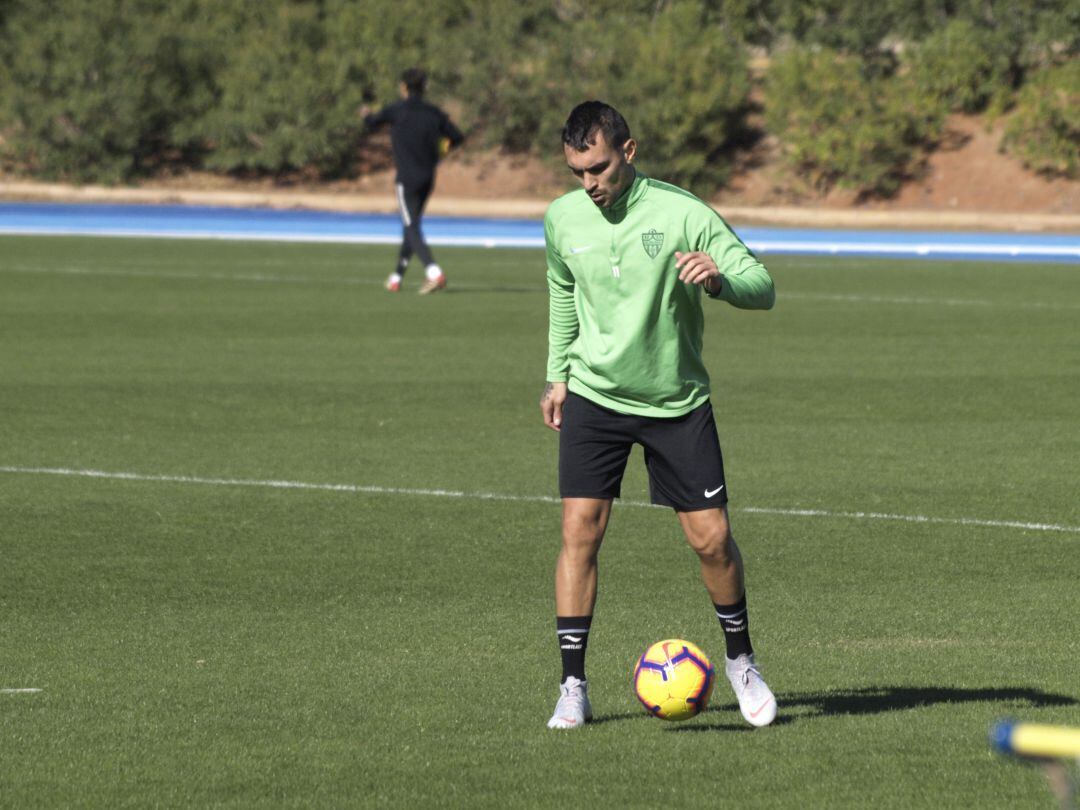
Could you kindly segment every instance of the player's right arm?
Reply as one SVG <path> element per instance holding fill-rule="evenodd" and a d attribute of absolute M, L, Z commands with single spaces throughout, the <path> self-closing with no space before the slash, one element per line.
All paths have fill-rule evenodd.
<path fill-rule="evenodd" d="M 393 122 L 394 113 L 396 109 L 397 104 L 390 104 L 385 106 L 376 112 L 372 112 L 365 106 L 360 109 L 360 114 L 366 128 L 370 129 L 375 128 L 384 124 Z"/>
<path fill-rule="evenodd" d="M 563 408 L 568 392 L 567 383 L 547 382 L 541 396 L 540 405 L 545 425 L 556 431 L 561 430 Z"/>
<path fill-rule="evenodd" d="M 569 376 L 569 351 L 579 332 L 579 324 L 574 299 L 575 282 L 572 273 L 558 252 L 551 209 L 549 208 L 544 220 L 547 269 L 547 280 L 549 292 L 549 329 L 546 385 L 540 403 L 545 425 L 554 430 L 560 430 L 562 418 L 562 407 L 567 395 L 567 383 Z"/>

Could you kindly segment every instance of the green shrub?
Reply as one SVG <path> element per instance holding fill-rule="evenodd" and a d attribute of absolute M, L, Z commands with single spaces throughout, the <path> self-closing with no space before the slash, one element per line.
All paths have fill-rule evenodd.
<path fill-rule="evenodd" d="M 892 0 L 814 0 L 774 0 L 765 4 L 774 21 L 774 44 L 783 40 L 785 35 L 800 43 L 853 54 L 865 55 L 877 53 L 884 39 L 905 24 L 905 18 L 911 10 L 904 7 L 914 4 Z"/>
<path fill-rule="evenodd" d="M 913 47 L 911 58 L 911 78 L 921 95 L 944 102 L 949 109 L 970 113 L 981 111 L 994 99 L 996 107 L 1003 107 L 1012 90 L 1010 74 L 1011 68 L 1008 47 L 999 34 L 966 20 L 956 19 L 933 33 L 923 42 Z"/>
<path fill-rule="evenodd" d="M 301 170 L 332 177 L 349 172 L 362 136 L 356 107 L 392 101 L 401 69 L 417 63 L 430 69 L 433 98 L 448 107 L 478 143 L 560 159 L 559 130 L 571 106 L 589 97 L 608 101 L 624 111 L 639 142 L 645 170 L 709 195 L 727 176 L 734 145 L 745 134 L 750 90 L 743 42 L 781 53 L 767 83 L 768 128 L 782 139 L 793 163 L 819 186 L 841 184 L 871 193 L 889 193 L 916 164 L 922 147 L 936 136 L 944 107 L 972 111 L 996 104 L 1036 71 L 1075 60 L 1080 44 L 1080 8 L 1074 0 L 712 0 L 557 0 L 537 3 L 492 0 L 0 0 L 0 160 L 33 174 L 79 180 L 121 181 L 171 165 L 276 175 Z M 1067 164 L 1072 111 L 1059 108 L 1038 77 L 1010 128 L 1009 148 L 1043 167 Z M 1042 133 L 1028 108 L 1046 109 L 1062 126 Z M 906 75 L 894 76 L 898 52 L 910 63 Z"/>
<path fill-rule="evenodd" d="M 603 90 L 616 106 L 624 110 L 642 147 L 642 163 L 652 174 L 709 195 L 728 178 L 733 142 L 744 133 L 750 84 L 745 48 L 718 31 L 702 37 L 687 37 L 686 32 L 701 28 L 705 3 L 687 2 L 672 5 L 647 22 L 634 24 L 612 44 L 618 62 L 607 71 Z M 625 59 L 625 53 L 636 54 L 634 59 Z"/>
<path fill-rule="evenodd" d="M 539 151 L 538 144 L 548 142 L 559 106 L 566 101 L 561 96 L 563 79 L 552 68 L 564 46 L 559 37 L 560 23 L 553 11 L 542 4 L 526 4 L 501 0 L 475 0 L 462 9 L 462 14 L 444 34 L 440 48 L 434 49 L 442 61 L 435 68 L 446 84 L 446 91 L 454 94 L 462 110 L 461 124 L 487 144 L 515 152 Z"/>
<path fill-rule="evenodd" d="M 743 130 L 750 82 L 743 47 L 719 31 L 703 37 L 688 37 L 686 32 L 701 29 L 706 4 L 694 0 L 667 3 L 660 11 L 581 10 L 573 19 L 562 20 L 536 15 L 519 20 L 519 30 L 543 28 L 544 36 L 518 37 L 513 51 L 518 57 L 501 65 L 472 58 L 476 50 L 467 51 L 461 96 L 467 102 L 481 99 L 476 120 L 489 142 L 512 151 L 529 151 L 562 162 L 559 134 L 569 110 L 582 100 L 598 99 L 611 103 L 625 115 L 640 146 L 640 162 L 649 173 L 710 195 L 728 174 L 732 139 Z"/>
<path fill-rule="evenodd" d="M 462 25 L 473 4 L 469 3 L 460 8 L 458 2 L 421 0 L 322 0 L 322 17 L 331 64 L 336 72 L 334 81 L 342 81 L 361 90 L 365 101 L 374 104 L 396 100 L 399 79 L 403 70 L 412 66 L 422 66 L 428 70 L 435 91 L 441 96 L 453 88 L 463 55 L 450 46 L 455 27 Z M 492 42 L 488 41 L 488 49 L 492 51 Z"/>
<path fill-rule="evenodd" d="M 347 70 L 341 70 L 333 52 L 327 48 L 326 31 L 317 2 L 255 2 L 248 0 L 221 14 L 208 37 L 219 46 L 222 59 L 215 76 L 216 101 L 203 115 L 185 122 L 177 131 L 182 138 L 199 141 L 206 150 L 205 166 L 222 171 L 276 174 L 310 167 L 322 175 L 339 174 L 352 158 L 361 126 L 355 112 L 361 100 L 362 86 L 351 81 Z"/>
<path fill-rule="evenodd" d="M 1007 125 L 1003 145 L 1006 150 L 1020 158 L 1027 167 L 1044 173 L 1072 178 L 1080 177 L 1080 61 L 1072 61 L 1060 66 L 1037 73 L 1023 86 L 1018 94 L 1016 108 Z"/>
<path fill-rule="evenodd" d="M 921 98 L 912 83 L 902 78 L 867 75 L 860 60 L 828 50 L 815 51 L 794 50 L 774 61 L 767 78 L 766 109 L 769 130 L 780 138 L 789 162 L 820 190 L 836 185 L 866 194 L 889 195 L 897 190 L 901 181 L 914 170 L 925 144 L 939 136 L 944 108 L 930 99 Z"/>
<path fill-rule="evenodd" d="M 958 16 L 996 34 L 1003 55 L 1008 56 L 1015 84 L 1021 83 L 1027 74 L 1067 61 L 1080 53 L 1080 4 L 1073 0 L 961 0 L 955 12 Z"/>
<path fill-rule="evenodd" d="M 279 175 L 299 170 L 313 171 L 324 177 L 349 174 L 364 134 L 358 110 L 363 102 L 375 107 L 397 100 L 400 74 L 405 68 L 420 64 L 430 73 L 436 98 L 441 100 L 456 85 L 458 55 L 445 48 L 445 41 L 463 12 L 455 3 L 417 0 L 234 0 L 229 36 L 221 45 L 227 56 L 217 75 L 219 100 L 203 119 L 194 123 L 192 129 L 207 145 L 206 165 L 211 169 Z"/>
<path fill-rule="evenodd" d="M 173 22 L 192 4 L 178 1 L 165 8 L 148 0 L 53 0 L 39 3 L 9 3 L 4 16 L 5 34 L 0 48 L 0 121 L 9 158 L 43 177 L 114 182 L 125 180 L 160 160 L 174 122 L 193 114 L 210 100 L 203 54 L 198 44 Z"/>

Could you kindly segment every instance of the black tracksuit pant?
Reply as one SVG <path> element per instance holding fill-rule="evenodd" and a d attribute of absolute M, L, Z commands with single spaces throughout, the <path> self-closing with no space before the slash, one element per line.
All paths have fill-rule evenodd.
<path fill-rule="evenodd" d="M 421 231 L 420 222 L 424 208 L 433 188 L 433 180 L 421 186 L 412 187 L 397 183 L 396 188 L 400 214 L 403 226 L 403 235 L 396 272 L 403 275 L 411 257 L 415 254 L 422 262 L 425 267 L 434 263 L 434 259 Z"/>

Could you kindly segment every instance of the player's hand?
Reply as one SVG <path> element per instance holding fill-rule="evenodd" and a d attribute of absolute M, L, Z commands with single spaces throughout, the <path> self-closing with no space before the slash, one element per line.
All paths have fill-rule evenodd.
<path fill-rule="evenodd" d="M 365 118 L 372 113 L 372 109 L 370 105 L 366 104 L 362 104 L 357 111 L 358 115 L 361 119 Z"/>
<path fill-rule="evenodd" d="M 707 253 L 700 251 L 687 253 L 675 252 L 676 267 L 679 271 L 679 280 L 689 284 L 700 284 L 714 291 L 717 285 L 710 280 L 720 276 L 720 271 L 712 258 Z"/>
<path fill-rule="evenodd" d="M 540 406 L 545 425 L 556 431 L 561 431 L 563 405 L 567 397 L 567 384 L 563 382 L 547 382 L 540 400 Z"/>

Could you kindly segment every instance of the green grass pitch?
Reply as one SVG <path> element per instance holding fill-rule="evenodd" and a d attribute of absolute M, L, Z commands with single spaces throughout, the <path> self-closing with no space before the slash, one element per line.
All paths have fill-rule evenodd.
<path fill-rule="evenodd" d="M 723 637 L 671 512 L 644 507 L 648 484 L 636 451 L 601 559 L 601 591 L 588 662 L 597 723 L 569 734 L 544 728 L 558 690 L 551 576 L 558 538 L 555 435 L 542 427 L 537 406 L 546 356 L 546 296 L 540 251 L 438 250 L 452 282 L 447 293 L 419 298 L 415 268 L 396 297 L 380 288 L 394 257 L 391 247 L 7 237 L 0 241 L 0 683 L 0 701 L 0 805 L 7 807 L 555 807 L 1048 807 L 1052 799 L 1038 770 L 990 754 L 985 732 L 999 716 L 1080 725 L 1080 267 L 1065 265 L 947 263 L 765 257 L 779 288 L 775 311 L 751 314 L 709 302 L 705 347 L 732 497 L 732 524 L 747 561 L 751 627 L 763 669 L 782 706 L 774 727 L 750 731 L 721 680 L 708 713 L 681 725 L 647 718 L 628 686 L 632 661 L 653 640 L 686 636 L 722 662 Z M 88 477 L 87 469 L 135 477 Z"/>

